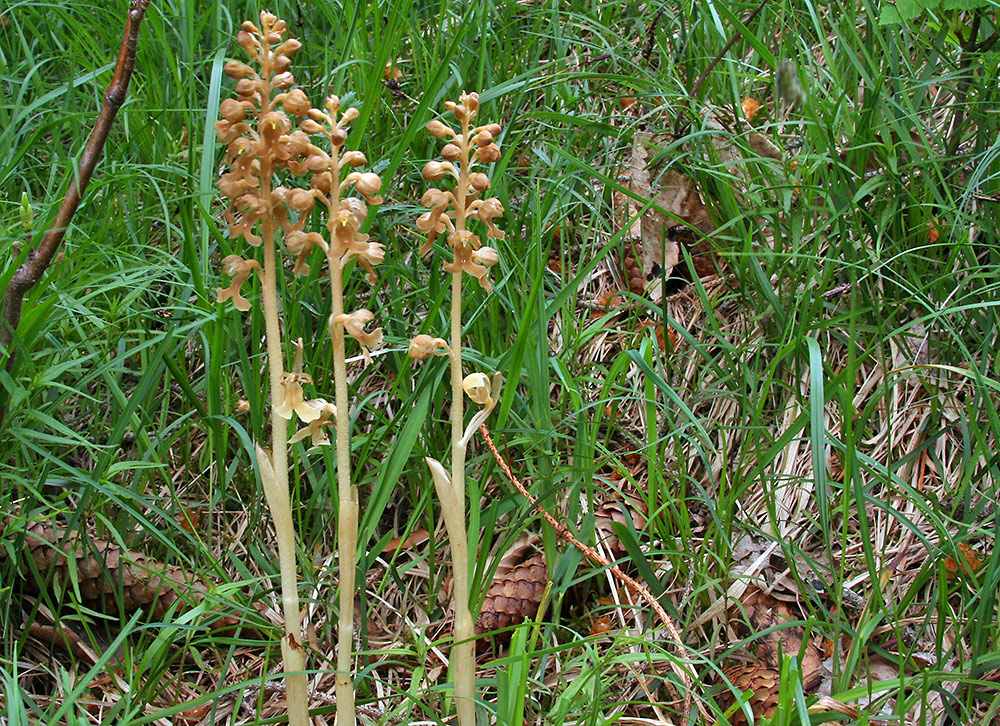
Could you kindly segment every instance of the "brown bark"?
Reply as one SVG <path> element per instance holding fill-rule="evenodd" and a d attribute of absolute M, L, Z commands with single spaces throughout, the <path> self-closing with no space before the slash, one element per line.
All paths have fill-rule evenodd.
<path fill-rule="evenodd" d="M 6 370 L 12 370 L 16 352 L 15 333 L 20 322 L 24 296 L 41 277 L 55 256 L 98 162 L 111 127 L 118 111 L 124 102 L 134 68 L 140 25 L 150 0 L 131 0 L 114 74 L 105 92 L 101 110 L 87 144 L 71 177 L 68 189 L 54 221 L 45 234 L 37 249 L 31 250 L 26 261 L 17 269 L 4 293 L 0 317 L 0 347 L 7 352 Z M 6 398 L 0 401 L 0 424 L 6 411 Z"/>

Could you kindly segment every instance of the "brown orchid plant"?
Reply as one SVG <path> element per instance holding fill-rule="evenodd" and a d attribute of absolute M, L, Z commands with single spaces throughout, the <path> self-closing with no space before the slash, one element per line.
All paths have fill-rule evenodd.
<path fill-rule="evenodd" d="M 331 95 L 321 108 L 313 107 L 290 73 L 291 59 L 302 45 L 287 35 L 286 23 L 269 12 L 260 13 L 259 24 L 244 22 L 236 39 L 251 62 L 229 61 L 224 72 L 235 81 L 235 97 L 222 101 L 216 132 L 226 149 L 226 170 L 217 186 L 231 201 L 225 215 L 231 237 L 244 239 L 255 253 L 227 255 L 221 267 L 232 283 L 216 296 L 244 313 L 255 307 L 241 290 L 252 277 L 259 280 L 265 328 L 270 389 L 270 447 L 256 445 L 256 465 L 275 526 L 284 624 L 282 651 L 289 723 L 296 726 L 308 724 L 308 675 L 298 594 L 295 524 L 291 504 L 288 455 L 290 445 L 308 440 L 315 447 L 330 444 L 329 427 L 335 427 L 339 510 L 338 517 L 339 601 L 336 685 L 337 726 L 356 724 L 353 656 L 354 610 L 359 506 L 357 489 L 351 482 L 346 337 L 356 339 L 366 362 L 382 341 L 382 329 L 369 327 L 376 317 L 369 309 L 345 310 L 344 275 L 353 260 L 374 281 L 374 267 L 384 260 L 384 247 L 362 232 L 370 204 L 379 204 L 380 176 L 359 170 L 368 163 L 362 152 L 346 148 L 349 126 L 360 114 Z M 428 253 L 438 235 L 444 235 L 453 256 L 442 268 L 452 276 L 451 341 L 420 334 L 411 341 L 408 355 L 417 359 L 446 354 L 451 362 L 451 473 L 435 458 L 426 459 L 441 503 L 452 552 L 455 608 L 455 641 L 451 659 L 459 726 L 475 726 L 475 630 L 469 602 L 469 547 L 465 517 L 465 458 L 470 439 L 498 402 L 502 378 L 476 372 L 463 377 L 461 327 L 463 274 L 471 274 L 490 292 L 489 268 L 498 263 L 498 253 L 466 225 L 474 219 L 485 225 L 487 238 L 504 238 L 493 221 L 505 212 L 499 199 L 482 197 L 492 183 L 482 167 L 499 159 L 499 124 L 473 125 L 479 109 L 479 96 L 473 92 L 445 105 L 459 123 L 459 130 L 434 120 L 427 127 L 432 136 L 447 140 L 439 160 L 426 163 L 422 176 L 429 181 L 451 180 L 427 191 L 421 200 L 429 210 L 417 219 L 417 228 L 428 235 L 422 251 Z M 302 340 L 293 343 L 288 370 L 278 295 L 279 275 L 285 267 L 279 252 L 283 246 L 293 276 L 306 275 L 315 249 L 325 254 L 329 276 L 332 312 L 327 323 L 333 349 L 334 401 L 305 396 L 313 381 L 304 368 Z M 464 423 L 464 394 L 481 408 Z M 323 231 L 312 231 L 308 220 L 321 215 Z M 289 437 L 289 422 L 297 417 L 303 426 Z"/>
<path fill-rule="evenodd" d="M 461 95 L 459 102 L 448 101 L 445 105 L 459 123 L 458 131 L 436 119 L 426 127 L 434 137 L 448 140 L 441 152 L 442 161 L 429 161 L 423 168 L 423 178 L 429 181 L 450 181 L 446 188 L 429 188 L 422 197 L 422 204 L 430 209 L 417 219 L 417 228 L 428 235 L 421 252 L 428 253 L 436 237 L 444 235 L 453 257 L 441 269 L 451 275 L 451 317 L 450 342 L 424 334 L 416 336 L 410 343 L 409 356 L 422 360 L 434 355 L 448 355 L 451 375 L 451 473 L 436 459 L 426 458 L 436 487 L 451 548 L 455 610 L 454 643 L 451 662 L 459 726 L 475 726 L 475 624 L 470 607 L 469 547 L 465 508 L 465 465 L 468 442 L 499 401 L 502 378 L 498 372 L 489 377 L 478 371 L 463 377 L 461 329 L 463 273 L 471 274 L 488 293 L 492 288 L 488 270 L 499 261 L 497 250 L 482 244 L 481 238 L 466 226 L 474 219 L 486 226 L 487 238 L 503 239 L 504 233 L 495 226 L 494 220 L 505 212 L 499 198 L 481 198 L 492 184 L 486 172 L 474 169 L 500 160 L 501 153 L 496 141 L 502 129 L 498 124 L 473 125 L 480 106 L 477 92 Z M 465 425 L 463 392 L 480 408 Z"/>
<path fill-rule="evenodd" d="M 360 115 L 355 107 L 343 109 L 337 96 L 328 97 L 322 109 L 313 107 L 290 73 L 291 57 L 302 47 L 298 40 L 286 37 L 286 23 L 268 12 L 260 13 L 260 25 L 245 21 L 236 39 L 252 62 L 229 61 L 224 72 L 236 81 L 235 96 L 222 102 L 216 129 L 219 140 L 227 146 L 227 166 L 217 186 L 232 201 L 226 214 L 231 237 L 241 237 L 253 248 L 259 249 L 261 260 L 234 254 L 222 259 L 223 270 L 233 281 L 218 293 L 219 303 L 230 299 L 238 310 L 248 312 L 253 306 L 240 290 L 253 274 L 259 278 L 264 315 L 271 398 L 271 447 L 256 446 L 256 463 L 276 532 L 285 632 L 282 645 L 289 723 L 298 726 L 308 724 L 307 674 L 298 597 L 295 530 L 288 477 L 288 446 L 308 438 L 313 445 L 329 445 L 328 428 L 335 425 L 339 508 L 338 541 L 340 600 L 336 685 L 338 725 L 355 724 L 352 648 L 358 517 L 358 492 L 351 482 L 348 431 L 346 414 L 349 410 L 346 364 L 346 336 L 357 340 L 366 359 L 382 340 L 381 329 L 366 329 L 375 317 L 370 310 L 344 310 L 343 279 L 347 264 L 354 259 L 374 279 L 373 267 L 384 260 L 384 247 L 360 231 L 368 213 L 367 203 L 379 204 L 380 177 L 374 173 L 357 170 L 368 163 L 361 151 L 345 149 L 349 124 Z M 286 370 L 278 300 L 279 239 L 294 261 L 291 272 L 297 276 L 309 273 L 308 259 L 317 248 L 324 252 L 329 272 L 332 311 L 328 323 L 334 355 L 334 403 L 321 398 L 306 398 L 304 389 L 313 379 L 303 371 L 302 341 L 295 343 L 292 370 Z M 316 208 L 325 220 L 325 233 L 307 231 L 307 222 Z M 289 438 L 289 421 L 296 417 L 305 425 Z M 296 178 L 308 181 L 308 185 L 283 186 Z"/>

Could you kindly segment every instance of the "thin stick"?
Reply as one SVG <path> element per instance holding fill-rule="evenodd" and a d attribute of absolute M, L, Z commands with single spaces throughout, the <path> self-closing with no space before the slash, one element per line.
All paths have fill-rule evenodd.
<path fill-rule="evenodd" d="M 664 626 L 676 646 L 679 656 L 684 653 L 686 647 L 676 625 L 656 598 L 646 588 L 633 578 L 626 574 L 595 550 L 576 539 L 564 524 L 558 521 L 540 505 L 513 473 L 506 461 L 500 454 L 494 444 L 489 431 L 484 424 L 478 428 L 498 464 L 511 482 L 533 507 L 553 528 L 560 537 L 574 546 L 588 558 L 600 565 L 607 568 L 633 591 L 642 597 L 652 608 Z M 687 671 L 678 664 L 672 662 L 671 666 L 681 678 L 685 688 L 685 694 L 683 700 L 685 717 L 690 711 L 694 686 L 693 679 Z M 699 713 L 707 724 L 714 721 L 700 701 L 694 701 Z"/>
<path fill-rule="evenodd" d="M 105 92 L 98 118 L 70 182 L 55 219 L 45 234 L 38 248 L 30 252 L 27 259 L 15 272 L 4 294 L 0 316 L 0 347 L 7 350 L 6 370 L 12 371 L 16 350 L 12 345 L 15 333 L 21 319 L 24 296 L 42 276 L 54 258 L 79 204 L 102 153 L 104 145 L 119 109 L 123 105 L 134 69 L 140 26 L 150 0 L 132 0 L 116 62 L 115 72 Z M 0 401 L 0 424 L 6 414 L 7 400 L 5 395 Z"/>
<path fill-rule="evenodd" d="M 708 76 L 715 67 L 742 36 L 737 31 L 730 39 L 724 47 L 713 59 L 696 80 L 691 90 L 688 94 L 687 103 L 687 107 L 690 112 L 691 109 L 691 103 L 697 95 L 698 91 Z M 744 26 L 751 22 L 764 8 L 769 0 L 762 0 L 759 4 L 747 17 L 743 22 Z M 674 135 L 678 137 L 682 135 L 682 116 L 679 114 Z"/>
<path fill-rule="evenodd" d="M 977 40 L 982 18 L 982 11 L 974 11 L 974 16 L 968 37 L 961 45 L 962 49 L 958 70 L 959 81 L 955 91 L 953 104 L 954 108 L 953 117 L 950 125 L 951 135 L 947 151 L 948 155 L 954 157 L 957 153 L 961 144 L 965 115 L 965 109 L 970 83 L 969 77 L 965 75 L 971 65 L 973 56 L 981 51 Z M 996 33 L 991 40 L 996 40 Z"/>

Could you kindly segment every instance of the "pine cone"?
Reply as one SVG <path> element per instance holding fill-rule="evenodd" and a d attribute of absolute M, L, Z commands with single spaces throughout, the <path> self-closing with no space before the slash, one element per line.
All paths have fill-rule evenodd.
<path fill-rule="evenodd" d="M 803 626 L 777 629 L 754 641 L 757 658 L 765 665 L 776 668 L 781 665 L 778 661 L 779 651 L 785 655 L 801 655 L 800 665 L 803 682 L 803 690 L 807 693 L 818 687 L 822 679 L 821 667 L 826 655 L 818 639 L 809 639 L 803 650 L 802 643 L 805 633 Z M 738 608 L 731 614 L 736 621 L 736 632 L 742 637 L 747 637 L 777 625 L 802 619 L 785 603 L 758 589 L 753 589 L 741 600 L 749 627 L 740 620 Z"/>
<path fill-rule="evenodd" d="M 777 707 L 779 695 L 779 678 L 780 672 L 777 668 L 757 663 L 742 663 L 723 669 L 723 674 L 729 684 L 716 700 L 724 711 L 735 703 L 735 693 L 743 693 L 751 689 L 752 693 L 747 700 L 756 721 L 773 715 Z M 748 723 L 742 709 L 737 709 L 729 718 L 729 723 L 733 726 L 741 726 Z"/>
<path fill-rule="evenodd" d="M 627 519 L 630 517 L 636 530 L 642 530 L 646 524 L 646 507 L 643 501 L 637 497 L 622 495 L 615 491 L 614 498 L 608 497 L 595 511 L 595 526 L 598 541 L 604 543 L 608 548 L 612 556 L 616 559 L 626 556 L 627 551 L 614 530 L 614 525 L 619 524 L 627 527 Z"/>
<path fill-rule="evenodd" d="M 476 633 L 481 634 L 510 627 L 535 616 L 548 581 L 548 574 L 543 553 L 535 550 L 537 536 L 522 536 L 509 548 L 500 561 L 476 622 Z"/>
<path fill-rule="evenodd" d="M 629 291 L 637 295 L 642 295 L 645 291 L 645 286 L 646 282 L 641 265 L 637 260 L 635 255 L 630 246 L 627 246 L 624 258 L 624 270 L 628 285 Z"/>
<path fill-rule="evenodd" d="M 162 563 L 143 554 L 125 549 L 109 541 L 98 539 L 84 540 L 77 532 L 43 522 L 31 522 L 24 529 L 24 542 L 27 556 L 31 559 L 33 567 L 24 559 L 20 569 L 26 578 L 28 589 L 37 593 L 42 586 L 60 590 L 71 586 L 69 557 L 73 558 L 82 604 L 111 615 L 139 610 L 147 611 L 154 618 L 161 618 L 183 594 L 190 593 L 197 601 L 209 587 L 204 582 L 179 567 Z M 236 625 L 238 620 L 225 616 L 212 624 L 214 629 L 226 629 Z"/>

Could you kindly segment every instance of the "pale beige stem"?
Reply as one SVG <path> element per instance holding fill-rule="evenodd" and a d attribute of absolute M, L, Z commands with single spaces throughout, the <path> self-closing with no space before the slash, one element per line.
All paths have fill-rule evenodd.
<path fill-rule="evenodd" d="M 351 482 L 349 439 L 349 413 L 344 326 L 335 322 L 330 324 L 334 361 L 335 403 L 337 409 L 336 428 L 336 448 L 339 507 L 338 526 L 339 606 L 337 656 L 337 670 L 335 678 L 336 710 L 336 726 L 354 726 L 356 722 L 353 665 L 354 599 L 356 584 L 357 535 L 359 506 L 357 490 Z M 343 296 L 343 273 L 339 256 L 331 255 L 328 264 L 330 272 L 332 303 L 332 322 L 344 313 Z M 334 160 L 333 178 L 337 180 L 331 193 L 330 216 L 331 221 L 340 196 L 339 172 L 339 152 L 334 148 L 332 156 Z M 333 231 L 330 227 L 330 239 L 333 244 Z"/>
<path fill-rule="evenodd" d="M 451 412 L 452 428 L 452 495 L 449 502 L 442 499 L 442 506 L 451 549 L 455 603 L 454 643 L 451 655 L 451 667 L 454 678 L 454 693 L 459 726 L 475 726 L 475 637 L 474 622 L 470 608 L 469 550 L 465 511 L 465 477 L 466 447 L 463 442 L 464 396 L 462 385 L 461 309 L 462 273 L 458 272 L 452 274 L 451 352 L 450 356 L 452 392 Z"/>
<path fill-rule="evenodd" d="M 279 390 L 283 371 L 281 332 L 276 293 L 276 266 L 273 216 L 267 213 L 262 222 L 262 231 L 264 262 L 262 293 L 263 297 L 271 395 L 272 461 L 276 481 L 270 494 L 265 492 L 274 523 L 277 540 L 285 632 L 282 642 L 282 650 L 289 724 L 293 726 L 308 726 L 308 703 L 305 653 L 302 646 L 301 621 L 297 588 L 296 535 L 291 509 L 288 476 L 287 449 L 287 421 L 276 414 L 276 396 Z M 261 193 L 265 199 L 270 197 L 271 174 L 261 170 Z"/>
<path fill-rule="evenodd" d="M 276 413 L 277 395 L 280 390 L 284 366 L 277 298 L 275 234 L 274 216 L 271 199 L 272 180 L 274 168 L 271 158 L 261 158 L 260 196 L 268 207 L 261 224 L 264 263 L 262 290 L 270 385 L 272 442 L 271 461 L 273 472 L 269 484 L 265 483 L 265 495 L 274 523 L 277 541 L 284 625 L 285 632 L 281 644 L 286 691 L 286 704 L 290 726 L 308 726 L 308 688 L 305 653 L 302 645 L 301 616 L 298 594 L 295 527 L 291 508 L 287 456 L 287 421 Z M 272 57 L 269 44 L 265 42 L 262 47 L 261 66 L 262 91 L 261 117 L 270 110 L 271 96 L 270 78 Z"/>
<path fill-rule="evenodd" d="M 462 364 L 462 270 L 452 273 L 450 365 L 452 394 L 451 407 L 452 441 L 452 502 L 441 501 L 452 554 L 453 582 L 455 601 L 455 624 L 451 666 L 454 679 L 454 693 L 459 726 L 476 726 L 475 699 L 475 679 L 476 675 L 474 622 L 470 608 L 469 547 L 465 514 L 465 480 L 466 446 L 463 441 L 464 427 L 464 400 Z M 466 228 L 466 194 L 469 170 L 469 125 L 467 117 L 462 120 L 463 139 L 460 172 L 455 192 L 455 228 L 458 233 Z"/>

